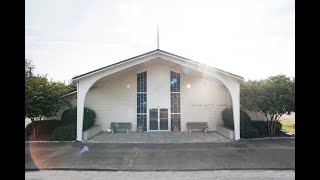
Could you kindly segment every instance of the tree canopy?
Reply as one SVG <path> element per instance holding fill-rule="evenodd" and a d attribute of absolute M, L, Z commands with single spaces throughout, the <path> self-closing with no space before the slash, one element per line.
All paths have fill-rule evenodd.
<path fill-rule="evenodd" d="M 31 77 L 33 74 L 33 69 L 35 69 L 35 68 L 31 60 L 25 59 L 25 77 Z"/>
<path fill-rule="evenodd" d="M 251 111 L 263 113 L 267 119 L 268 123 L 269 127 L 269 132 L 272 136 L 274 134 L 276 121 L 284 114 L 289 114 L 295 111 L 295 78 L 291 79 L 282 74 L 277 76 L 272 76 L 267 79 L 256 81 L 247 81 L 242 83 L 240 93 L 241 91 L 241 108 Z"/>
<path fill-rule="evenodd" d="M 47 77 L 43 76 L 32 76 L 26 78 L 25 83 L 25 117 L 30 118 L 32 121 L 37 120 L 42 120 L 43 117 L 51 117 L 56 115 L 57 111 L 68 104 L 68 102 L 60 97 L 68 91 L 68 87 L 64 83 L 56 82 L 52 82 L 48 81 Z"/>

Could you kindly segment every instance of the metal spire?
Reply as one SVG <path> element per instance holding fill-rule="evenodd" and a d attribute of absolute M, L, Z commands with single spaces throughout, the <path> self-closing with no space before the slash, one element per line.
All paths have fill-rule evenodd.
<path fill-rule="evenodd" d="M 159 49 L 159 32 L 158 23 L 157 26 L 157 49 Z"/>

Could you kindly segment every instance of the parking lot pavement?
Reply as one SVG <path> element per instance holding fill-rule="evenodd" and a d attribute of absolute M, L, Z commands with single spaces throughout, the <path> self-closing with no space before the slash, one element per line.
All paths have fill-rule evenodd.
<path fill-rule="evenodd" d="M 267 139 L 265 140 L 250 140 L 227 142 L 205 143 L 181 143 L 177 144 L 173 143 L 154 144 L 148 143 L 130 143 L 84 143 L 80 142 L 60 143 L 26 143 L 25 158 L 25 167 L 26 171 L 39 169 L 44 170 L 48 169 L 55 170 L 112 170 L 117 171 L 121 170 L 150 171 L 176 171 L 227 170 L 295 170 L 295 139 Z"/>

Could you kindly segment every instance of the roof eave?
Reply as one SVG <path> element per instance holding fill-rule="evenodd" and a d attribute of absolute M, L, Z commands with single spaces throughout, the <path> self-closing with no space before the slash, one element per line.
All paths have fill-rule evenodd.
<path fill-rule="evenodd" d="M 73 82 L 77 82 L 81 79 L 96 73 L 109 69 L 109 68 L 121 65 L 125 63 L 127 63 L 134 60 L 138 58 L 141 58 L 151 54 L 159 52 L 179 59 L 186 60 L 191 63 L 204 66 L 207 66 L 207 65 L 198 62 L 181 56 L 170 53 L 169 52 L 158 49 L 155 50 L 133 57 L 119 62 L 100 68 L 83 74 L 73 77 L 72 80 Z M 213 69 L 219 72 L 227 75 L 242 81 L 244 80 L 244 78 L 240 76 L 234 74 L 220 69 L 214 67 L 208 66 L 212 69 Z"/>
<path fill-rule="evenodd" d="M 61 96 L 59 97 L 61 98 L 69 96 L 73 94 L 77 93 L 77 90 L 75 90 L 73 91 L 68 93 Z"/>
<path fill-rule="evenodd" d="M 142 58 L 143 57 L 157 52 L 159 50 L 157 49 L 134 57 L 118 62 L 101 68 L 85 73 L 81 75 L 76 76 L 72 78 L 72 81 L 75 82 L 79 81 L 81 79 L 94 73 L 98 73 L 99 72 L 107 69 L 113 67 L 129 62 L 134 60 L 138 58 Z"/>

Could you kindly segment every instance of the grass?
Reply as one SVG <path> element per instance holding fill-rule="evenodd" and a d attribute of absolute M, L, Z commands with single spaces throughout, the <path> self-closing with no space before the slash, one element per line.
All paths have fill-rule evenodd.
<path fill-rule="evenodd" d="M 286 132 L 295 133 L 295 128 L 294 130 L 293 125 L 294 121 L 285 119 L 281 120 L 278 121 L 282 124 L 282 131 Z"/>

